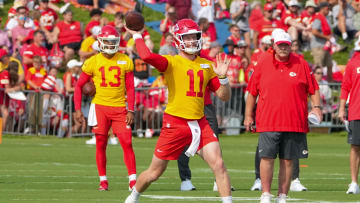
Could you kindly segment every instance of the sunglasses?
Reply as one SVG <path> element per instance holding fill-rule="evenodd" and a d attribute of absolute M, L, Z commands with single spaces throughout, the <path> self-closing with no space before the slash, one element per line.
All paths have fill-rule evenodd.
<path fill-rule="evenodd" d="M 26 17 L 22 16 L 19 16 L 18 19 L 21 20 L 26 20 Z"/>
<path fill-rule="evenodd" d="M 315 74 L 319 75 L 323 75 L 323 72 L 315 72 Z"/>

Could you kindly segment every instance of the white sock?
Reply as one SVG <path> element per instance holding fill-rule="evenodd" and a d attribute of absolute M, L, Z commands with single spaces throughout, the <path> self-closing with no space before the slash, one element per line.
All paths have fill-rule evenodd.
<path fill-rule="evenodd" d="M 99 176 L 101 182 L 102 181 L 107 180 L 107 177 L 105 176 Z"/>
<path fill-rule="evenodd" d="M 347 32 L 343 33 L 342 32 L 342 36 L 343 40 L 346 40 L 348 37 Z"/>
<path fill-rule="evenodd" d="M 133 187 L 132 191 L 130 195 L 133 200 L 138 200 L 141 194 L 136 190 L 136 187 Z"/>
<path fill-rule="evenodd" d="M 135 180 L 136 180 L 137 177 L 136 174 L 133 174 L 129 176 L 129 182 Z"/>
<path fill-rule="evenodd" d="M 232 196 L 228 196 L 226 197 L 222 197 L 222 202 L 225 203 L 232 203 Z"/>

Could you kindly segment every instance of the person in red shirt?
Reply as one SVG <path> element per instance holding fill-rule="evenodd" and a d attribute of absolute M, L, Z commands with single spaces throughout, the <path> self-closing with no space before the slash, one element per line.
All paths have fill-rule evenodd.
<path fill-rule="evenodd" d="M 54 43 L 59 42 L 61 50 L 62 48 L 64 52 L 64 57 L 65 61 L 67 61 L 73 58 L 74 58 L 75 53 L 77 53 L 80 48 L 83 34 L 82 33 L 82 27 L 79 21 L 74 21 L 73 18 L 73 12 L 70 10 L 68 10 L 64 12 L 63 16 L 64 20 L 57 23 L 56 27 L 54 28 L 53 35 L 52 43 Z"/>
<path fill-rule="evenodd" d="M 43 32 L 44 32 L 47 39 L 51 39 L 52 38 L 51 35 L 53 29 L 58 19 L 58 15 L 57 14 L 53 9 L 49 8 L 49 0 L 40 0 L 39 6 L 40 14 L 41 12 L 40 23 L 40 27 Z"/>
<path fill-rule="evenodd" d="M 95 26 L 100 26 L 101 24 L 100 20 L 101 22 L 102 11 L 99 9 L 92 9 L 90 12 L 90 18 L 91 18 L 89 23 L 85 26 L 84 35 L 85 33 L 85 38 L 91 36 L 91 29 Z"/>
<path fill-rule="evenodd" d="M 249 26 L 251 30 L 255 30 L 256 27 L 258 22 L 263 18 L 262 6 L 260 2 L 253 2 L 255 3 L 251 4 L 251 12 L 249 18 Z"/>
<path fill-rule="evenodd" d="M 272 18 L 274 8 L 273 7 L 271 3 L 266 3 L 264 6 L 264 17 L 259 21 L 258 22 L 256 27 L 254 31 L 253 40 L 253 44 L 255 48 L 256 49 L 259 45 L 259 43 L 262 38 L 263 37 L 267 35 L 271 35 L 272 31 L 276 28 L 279 28 L 280 26 L 280 22 L 277 20 Z"/>
<path fill-rule="evenodd" d="M 301 21 L 304 26 L 308 28 L 311 28 L 311 25 L 315 17 L 315 10 L 317 6 L 316 5 L 313 1 L 314 0 L 308 0 L 305 5 L 305 8 L 301 14 Z M 304 30 L 302 33 L 302 39 L 309 42 L 311 38 L 311 31 L 307 30 Z"/>
<path fill-rule="evenodd" d="M 359 193 L 358 176 L 359 171 L 360 149 L 360 84 L 360 66 L 359 68 L 360 60 L 360 38 L 355 43 L 354 54 L 350 61 L 347 64 L 341 88 L 341 93 L 339 111 L 338 118 L 347 125 L 349 130 L 348 135 L 348 142 L 351 146 L 350 155 L 350 161 L 351 179 L 352 181 L 347 191 L 347 194 L 355 194 Z M 347 100 L 350 95 L 347 119 L 345 116 L 345 105 Z"/>
<path fill-rule="evenodd" d="M 208 19 L 204 18 L 200 18 L 198 22 L 199 27 L 202 32 L 202 40 L 203 44 L 202 45 L 202 50 L 200 51 L 205 52 L 203 51 L 207 52 L 209 51 L 211 44 L 213 41 L 207 31 L 209 28 L 209 24 L 210 26 Z"/>
<path fill-rule="evenodd" d="M 271 37 L 270 35 L 266 35 L 261 39 L 259 48 L 255 49 L 251 57 L 250 64 L 255 65 L 256 65 L 260 55 L 267 51 L 272 45 Z"/>
<path fill-rule="evenodd" d="M 319 88 L 306 62 L 295 55 L 291 53 L 291 38 L 288 33 L 283 32 L 276 35 L 274 39 L 274 53 L 264 53 L 255 67 L 254 73 L 250 80 L 248 87 L 249 93 L 246 103 L 245 117 L 244 124 L 247 130 L 254 130 L 254 122 L 253 113 L 256 101 L 258 96 L 258 101 L 256 115 L 256 131 L 260 133 L 258 146 L 259 148 L 258 152 L 261 159 L 260 166 L 260 172 L 262 191 L 261 202 L 271 202 L 271 197 L 270 190 L 272 181 L 275 158 L 279 155 L 280 160 L 278 202 L 286 202 L 288 192 L 291 180 L 293 159 L 300 158 L 307 158 L 308 152 L 306 138 L 306 133 L 309 131 L 307 118 L 308 116 L 308 95 L 310 95 L 312 107 L 310 114 L 314 114 L 321 122 L 322 116 L 320 101 Z"/>
<path fill-rule="evenodd" d="M 287 9 L 285 4 L 283 0 L 275 0 L 272 2 L 275 8 L 274 18 L 278 19 L 279 20 L 280 20 L 282 16 L 283 16 Z M 267 2 L 271 2 L 271 0 L 267 0 Z"/>
<path fill-rule="evenodd" d="M 231 34 L 227 39 L 229 40 L 229 39 L 233 41 L 235 46 L 237 44 L 238 44 L 240 40 L 243 40 L 243 37 L 241 35 L 241 31 L 239 27 L 237 26 L 239 25 L 234 24 L 229 27 L 229 30 Z M 250 58 L 251 56 L 251 52 L 249 47 L 247 46 L 246 45 L 245 50 L 246 56 Z"/>
<path fill-rule="evenodd" d="M 289 6 L 289 10 L 286 11 L 281 18 L 281 21 L 283 25 L 283 29 L 289 33 L 293 41 L 294 40 L 298 40 L 299 32 L 304 31 L 310 31 L 310 27 L 305 27 L 301 22 L 301 17 L 299 14 L 300 5 L 297 0 L 291 0 L 288 4 Z"/>
<path fill-rule="evenodd" d="M 42 45 L 45 43 L 45 38 L 43 32 L 38 30 L 39 31 L 35 31 L 33 35 L 33 43 L 28 47 L 24 50 L 23 55 L 23 62 L 24 66 L 25 76 L 26 77 L 28 72 L 27 69 L 33 66 L 33 57 L 36 56 L 40 56 L 42 61 L 43 65 L 47 65 L 48 63 L 48 58 L 49 54 L 48 50 Z"/>
<path fill-rule="evenodd" d="M 165 43 L 165 33 L 170 32 L 172 31 L 172 27 L 175 25 L 176 21 L 176 15 L 175 8 L 173 7 L 169 7 L 165 15 L 165 19 L 162 20 L 160 26 L 160 30 L 162 33 L 162 37 L 160 42 L 160 46 L 163 46 Z"/>

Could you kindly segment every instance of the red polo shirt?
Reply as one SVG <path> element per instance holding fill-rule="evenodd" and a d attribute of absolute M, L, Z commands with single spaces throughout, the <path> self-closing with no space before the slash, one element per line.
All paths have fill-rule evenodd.
<path fill-rule="evenodd" d="M 360 52 L 355 52 L 353 56 L 346 66 L 345 74 L 342 82 L 341 91 L 341 99 L 347 100 L 349 93 L 350 95 L 348 114 L 348 119 L 349 121 L 354 120 L 360 120 Z"/>
<path fill-rule="evenodd" d="M 258 21 L 257 26 L 256 25 L 255 30 L 259 33 L 258 37 L 259 43 L 264 36 L 269 35 L 271 36 L 272 31 L 277 28 L 280 28 L 281 26 L 281 25 L 280 21 L 276 20 L 270 20 L 263 18 L 262 19 Z"/>
<path fill-rule="evenodd" d="M 307 99 L 309 94 L 313 95 L 315 91 L 319 89 L 318 85 L 310 71 L 308 64 L 303 60 L 296 56 L 291 54 L 288 62 L 283 63 L 276 60 L 275 55 L 265 52 L 260 58 L 255 67 L 255 70 L 250 80 L 248 87 L 249 92 L 255 97 L 259 95 L 256 116 L 256 124 L 258 132 L 308 132 L 308 123 L 307 119 L 308 113 L 308 101 Z"/>

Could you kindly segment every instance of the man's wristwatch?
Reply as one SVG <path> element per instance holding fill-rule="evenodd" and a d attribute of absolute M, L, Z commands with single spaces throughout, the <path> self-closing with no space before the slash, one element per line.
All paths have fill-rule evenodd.
<path fill-rule="evenodd" d="M 323 107 L 321 106 L 313 106 L 313 108 L 320 108 L 318 109 L 323 110 Z"/>

